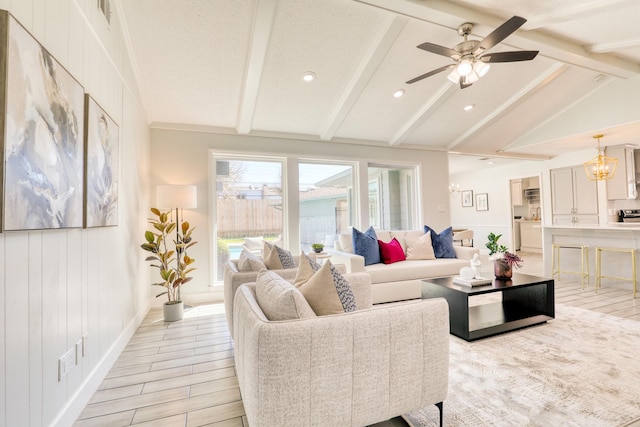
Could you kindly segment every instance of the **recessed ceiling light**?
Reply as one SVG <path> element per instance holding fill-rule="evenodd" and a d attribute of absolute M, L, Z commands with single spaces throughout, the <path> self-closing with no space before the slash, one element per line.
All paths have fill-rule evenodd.
<path fill-rule="evenodd" d="M 464 111 L 468 111 L 467 112 L 472 110 L 475 106 L 474 104 L 469 104 L 463 107 Z"/>
<path fill-rule="evenodd" d="M 399 89 L 394 92 L 393 95 L 395 98 L 399 98 L 403 96 L 405 94 L 405 90 L 403 89 Z"/>
<path fill-rule="evenodd" d="M 307 72 L 306 72 L 302 75 L 302 79 L 306 82 L 310 82 L 314 80 L 316 76 L 315 75 L 313 72 L 309 71 Z"/>
<path fill-rule="evenodd" d="M 492 165 L 495 163 L 493 160 L 489 160 L 487 163 L 487 164 Z"/>

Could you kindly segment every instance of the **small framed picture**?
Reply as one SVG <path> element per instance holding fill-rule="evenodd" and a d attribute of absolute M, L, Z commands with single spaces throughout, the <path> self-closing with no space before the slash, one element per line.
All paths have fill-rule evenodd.
<path fill-rule="evenodd" d="M 461 191 L 462 203 L 462 207 L 469 207 L 473 206 L 473 191 L 471 190 L 467 190 L 465 191 Z"/>
<path fill-rule="evenodd" d="M 486 193 L 481 193 L 476 195 L 476 210 L 479 211 L 488 211 L 488 194 Z"/>

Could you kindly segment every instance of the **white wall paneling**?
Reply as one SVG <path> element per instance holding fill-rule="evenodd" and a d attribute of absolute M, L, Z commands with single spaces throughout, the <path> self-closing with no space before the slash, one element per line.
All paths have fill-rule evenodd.
<path fill-rule="evenodd" d="M 29 382 L 24 380 L 29 377 L 29 359 L 24 356 L 29 354 L 29 318 L 28 303 L 29 287 L 27 286 L 28 276 L 23 269 L 24 261 L 28 256 L 28 240 L 18 235 L 7 235 L 5 241 L 10 250 L 6 250 L 5 265 L 5 318 L 7 323 L 5 333 L 5 343 L 7 350 L 5 360 L 7 370 L 5 374 L 6 388 L 6 396 L 15 401 L 7 405 L 6 425 L 20 425 L 24 419 L 24 415 L 29 413 Z"/>
<path fill-rule="evenodd" d="M 70 426 L 100 383 L 103 377 L 150 307 L 149 271 L 139 246 L 145 231 L 149 196 L 149 131 L 146 115 L 138 98 L 138 92 L 117 16 L 113 16 L 111 28 L 107 27 L 94 1 L 60 0 L 0 0 L 0 8 L 7 10 L 61 63 L 118 123 L 120 132 L 119 225 L 115 227 L 0 233 L 0 283 L 3 289 L 0 293 L 0 426 Z M 62 381 L 58 381 L 58 359 L 86 335 L 86 353 Z"/>
<path fill-rule="evenodd" d="M 43 418 L 43 403 L 41 399 L 43 392 L 43 320 L 42 314 L 43 310 L 43 272 L 42 268 L 43 258 L 42 232 L 30 232 L 28 239 L 28 258 L 29 262 L 28 273 L 28 314 L 29 320 L 28 324 L 29 354 L 29 403 L 29 415 L 32 425 L 38 425 Z"/>
<path fill-rule="evenodd" d="M 0 414 L 2 414 L 0 421 L 4 421 L 6 412 L 6 363 L 2 363 L 6 360 L 6 324 L 5 320 L 6 316 L 6 300 L 5 293 L 3 290 L 0 294 L 0 379 L 4 379 L 4 383 L 0 383 Z M 0 278 L 3 288 L 6 287 L 6 280 L 5 271 L 6 267 L 5 252 L 5 239 L 3 234 L 0 234 L 0 265 L 2 268 Z"/>

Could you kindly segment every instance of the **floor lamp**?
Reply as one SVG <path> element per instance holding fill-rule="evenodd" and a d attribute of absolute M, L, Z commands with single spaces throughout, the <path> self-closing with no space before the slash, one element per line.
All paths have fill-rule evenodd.
<path fill-rule="evenodd" d="M 175 209 L 176 217 L 176 243 L 180 240 L 179 232 L 181 228 L 182 221 L 185 220 L 181 214 L 183 209 L 193 209 L 197 208 L 197 187 L 194 185 L 158 185 L 156 188 L 156 207 L 160 209 Z M 181 260 L 181 252 L 176 253 L 178 270 Z M 178 299 L 181 299 L 180 287 L 178 290 Z"/>

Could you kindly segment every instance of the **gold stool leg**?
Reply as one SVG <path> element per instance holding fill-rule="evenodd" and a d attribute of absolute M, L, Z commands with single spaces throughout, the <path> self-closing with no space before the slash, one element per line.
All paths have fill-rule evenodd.
<path fill-rule="evenodd" d="M 559 250 L 557 246 L 558 245 L 552 244 L 552 269 L 551 274 L 552 272 L 552 278 L 553 278 L 557 275 L 556 268 L 557 263 L 556 258 Z M 559 277 L 556 279 L 559 280 Z"/>
<path fill-rule="evenodd" d="M 633 284 L 633 297 L 635 300 L 636 296 L 636 251 L 635 249 L 631 249 L 632 260 L 632 264 Z"/>
<path fill-rule="evenodd" d="M 585 277 L 584 268 L 584 247 L 583 245 L 580 249 L 581 253 L 581 285 L 583 291 L 584 289 L 584 275 Z"/>
<path fill-rule="evenodd" d="M 586 260 L 586 270 L 587 286 L 590 286 L 590 273 L 589 254 L 589 246 L 585 247 L 584 248 Z"/>
<path fill-rule="evenodd" d="M 601 252 L 600 248 L 595 248 L 596 254 L 596 275 L 595 292 L 597 293 L 598 290 L 601 284 Z"/>

